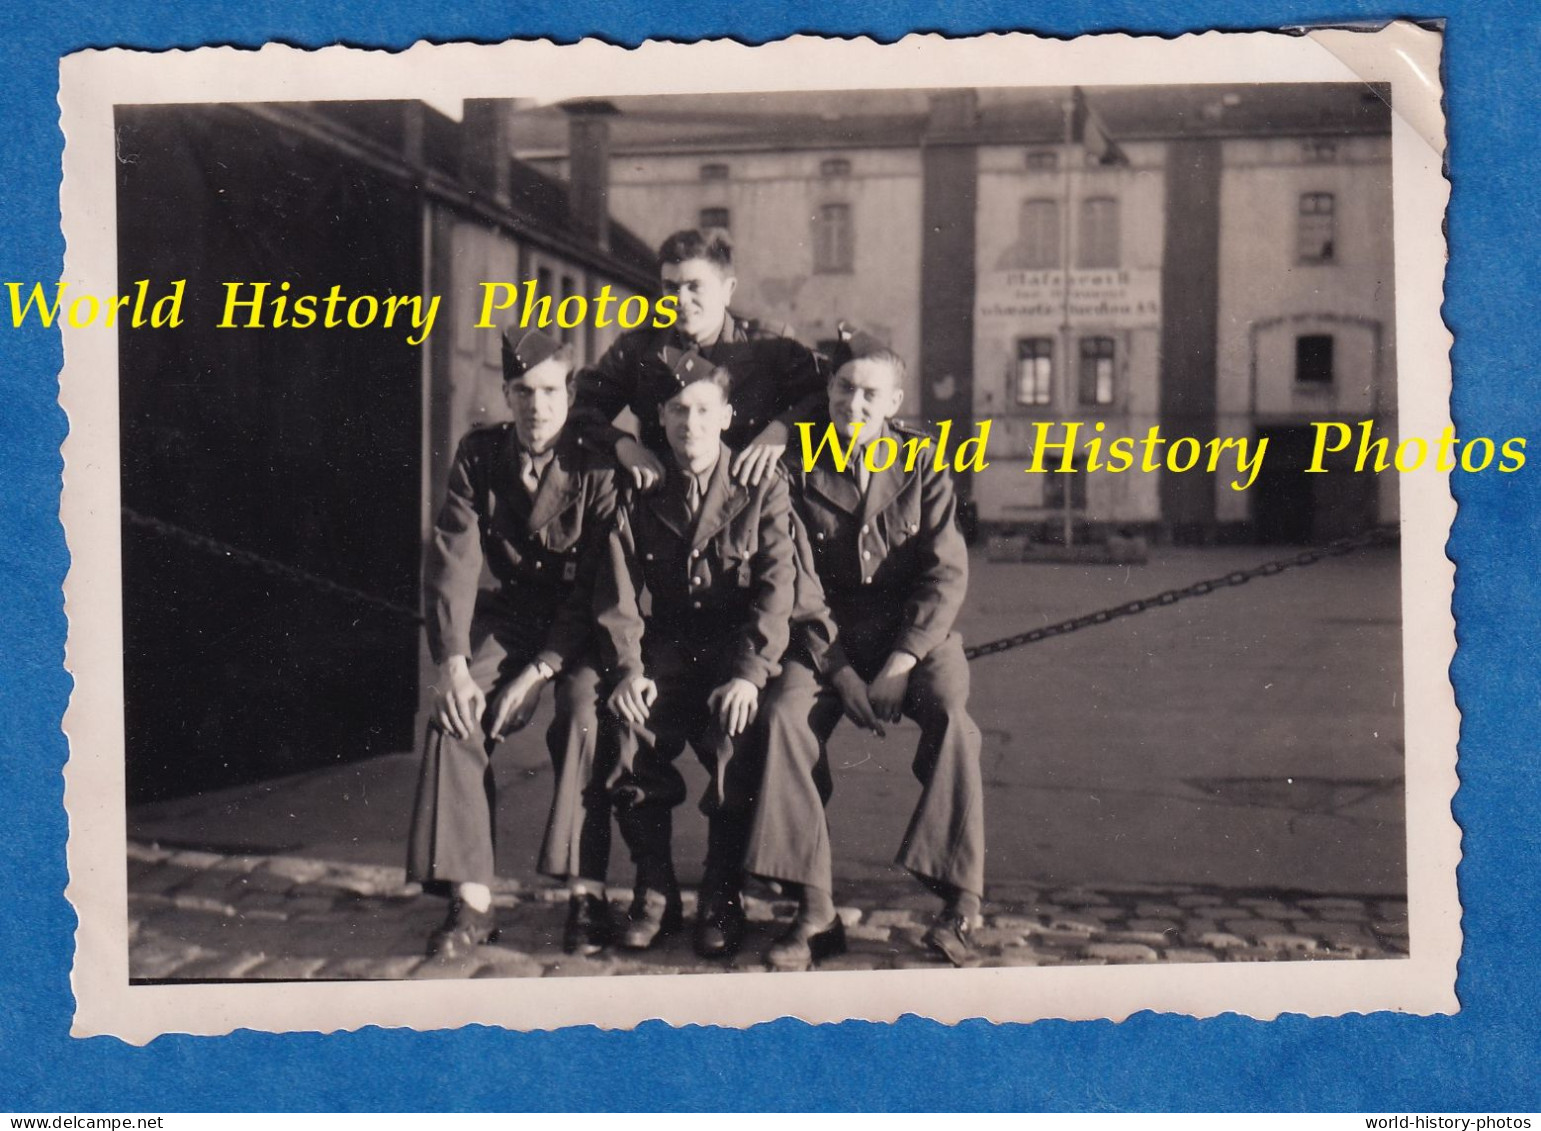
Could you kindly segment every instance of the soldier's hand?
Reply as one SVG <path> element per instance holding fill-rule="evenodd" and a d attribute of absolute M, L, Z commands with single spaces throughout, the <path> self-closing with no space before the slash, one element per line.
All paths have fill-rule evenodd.
<path fill-rule="evenodd" d="M 730 468 L 732 476 L 740 483 L 747 486 L 757 486 L 763 478 L 771 473 L 786 451 L 788 440 L 788 431 L 785 425 L 778 421 L 770 424 L 741 452 L 736 455 Z"/>
<path fill-rule="evenodd" d="M 612 692 L 607 702 L 610 711 L 623 720 L 637 726 L 644 726 L 657 695 L 656 683 L 644 676 L 635 676 L 621 681 Z"/>
<path fill-rule="evenodd" d="M 903 704 L 911 672 L 918 661 L 916 657 L 906 652 L 896 651 L 890 655 L 877 676 L 867 688 L 868 697 L 874 712 L 879 719 L 896 723 L 901 721 Z"/>
<path fill-rule="evenodd" d="M 717 717 L 722 728 L 729 737 L 736 737 L 747 730 L 757 713 L 759 691 L 753 684 L 743 678 L 734 678 L 714 690 L 708 697 L 708 707 Z"/>
<path fill-rule="evenodd" d="M 486 703 L 485 696 L 470 675 L 465 657 L 458 655 L 449 657 L 441 667 L 435 701 L 434 720 L 440 729 L 459 739 L 468 739 L 479 726 Z"/>
<path fill-rule="evenodd" d="M 546 681 L 533 666 L 527 666 L 513 681 L 496 691 L 490 706 L 490 723 L 488 727 L 488 737 L 495 741 L 520 730 L 528 724 L 537 707 Z"/>
<path fill-rule="evenodd" d="M 663 465 L 655 455 L 633 438 L 626 436 L 617 441 L 615 448 L 615 457 L 622 469 L 630 475 L 635 486 L 642 491 L 650 490 L 663 479 L 664 471 Z"/>
<path fill-rule="evenodd" d="M 831 684 L 839 696 L 846 715 L 853 723 L 876 734 L 881 738 L 886 738 L 886 733 L 877 716 L 869 699 L 867 686 L 850 666 L 845 666 L 836 671 L 831 678 Z"/>

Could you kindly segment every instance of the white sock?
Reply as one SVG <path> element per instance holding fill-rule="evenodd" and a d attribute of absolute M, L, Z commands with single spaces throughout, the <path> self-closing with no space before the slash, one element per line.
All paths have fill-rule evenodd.
<path fill-rule="evenodd" d="M 477 912 L 485 912 L 490 909 L 492 902 L 492 894 L 488 886 L 478 883 L 462 882 L 457 887 L 457 896 L 466 904 Z"/>

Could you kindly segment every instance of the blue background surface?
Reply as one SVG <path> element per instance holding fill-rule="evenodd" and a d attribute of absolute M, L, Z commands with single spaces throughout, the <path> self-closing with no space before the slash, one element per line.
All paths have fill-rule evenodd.
<path fill-rule="evenodd" d="M 67 700 L 61 588 L 68 560 L 57 512 L 65 418 L 55 402 L 62 349 L 54 332 L 0 326 L 0 818 L 8 831 L 0 865 L 0 1111 L 89 1111 L 713 1108 L 1337 1109 L 1468 1112 L 1541 1109 L 1541 995 L 1534 946 L 1541 933 L 1541 777 L 1536 660 L 1541 449 L 1520 474 L 1456 476 L 1461 508 L 1450 546 L 1458 570 L 1456 687 L 1464 717 L 1457 815 L 1466 831 L 1461 881 L 1466 939 L 1459 986 L 1464 1012 L 1453 1018 L 1358 1017 L 1257 1023 L 1232 1017 L 1201 1022 L 1143 1014 L 1127 1022 L 943 1027 L 918 1020 L 819 1028 L 788 1021 L 739 1032 L 645 1026 L 635 1033 L 516 1034 L 482 1028 L 431 1034 L 375 1030 L 331 1036 L 162 1037 L 145 1048 L 68 1037 L 73 915 L 65 901 L 62 714 Z M 615 42 L 728 36 L 759 42 L 806 30 L 894 39 L 911 30 L 1075 32 L 1118 29 L 1158 33 L 1416 17 L 1448 19 L 1445 63 L 1453 187 L 1446 317 L 1456 335 L 1454 416 L 1460 435 L 1537 436 L 1541 310 L 1540 16 L 1531 4 L 1448 0 L 1409 11 L 1346 1 L 1179 3 L 948 3 L 944 12 L 911 1 L 849 6 L 588 3 L 320 4 L 231 2 L 177 7 L 7 4 L 0 89 L 0 280 L 55 280 L 61 271 L 57 59 L 84 46 L 188 47 L 209 43 L 406 47 L 420 37 L 440 41 L 597 35 Z"/>

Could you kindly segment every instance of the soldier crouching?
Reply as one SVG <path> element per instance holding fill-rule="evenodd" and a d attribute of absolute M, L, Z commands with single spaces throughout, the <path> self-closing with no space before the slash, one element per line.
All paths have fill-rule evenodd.
<path fill-rule="evenodd" d="M 972 929 L 981 909 L 985 853 L 980 731 L 967 712 L 969 676 L 960 636 L 952 629 L 967 588 L 967 550 L 956 524 L 956 498 L 949 474 L 921 461 L 909 471 L 897 461 L 881 471 L 868 471 L 862 460 L 866 443 L 900 432 L 890 421 L 902 402 L 904 365 L 897 355 L 861 334 L 848 347 L 853 355 L 829 382 L 829 417 L 812 425 L 815 446 L 832 423 L 851 457 L 842 471 L 829 444 L 811 468 L 790 467 L 793 502 L 811 541 L 814 563 L 838 631 L 837 647 L 850 664 L 833 663 L 826 683 L 792 657 L 762 708 L 764 775 L 746 859 L 747 871 L 798 887 L 801 909 L 791 929 L 766 956 L 772 967 L 799 969 L 844 947 L 843 932 L 833 903 L 830 845 L 824 809 L 833 788 L 825 744 L 843 713 L 882 735 L 882 725 L 908 715 L 922 727 L 912 769 L 923 786 L 896 860 L 943 900 L 942 910 L 924 937 L 925 946 L 958 966 L 973 962 Z"/>
<path fill-rule="evenodd" d="M 658 412 L 669 447 L 662 483 L 649 494 L 626 494 L 618 507 L 606 565 L 595 588 L 601 659 L 615 686 L 607 705 L 628 727 L 612 783 L 618 825 L 637 866 L 635 895 L 622 943 L 641 949 L 682 924 L 681 900 L 671 856 L 672 810 L 685 796 L 684 782 L 673 763 L 688 741 L 711 777 L 700 806 L 708 819 L 708 846 L 694 935 L 695 951 L 703 957 L 729 957 L 737 951 L 744 935 L 743 859 L 760 771 L 747 738 L 762 691 L 779 670 L 794 602 L 795 552 L 786 476 L 777 468 L 750 487 L 730 476 L 731 453 L 721 438 L 732 417 L 729 374 L 692 351 L 670 360 L 679 387 Z M 639 600 L 644 589 L 651 595 L 651 612 L 644 626 Z"/>
<path fill-rule="evenodd" d="M 446 959 L 464 954 L 497 934 L 490 887 L 494 874 L 494 780 L 489 759 L 501 740 L 529 723 L 546 682 L 555 681 L 555 717 L 545 737 L 555 769 L 554 795 L 538 863 L 541 872 L 571 882 L 572 897 L 564 944 L 570 952 L 594 953 L 608 941 L 610 928 L 603 887 L 610 846 L 608 798 L 590 788 L 598 758 L 614 758 L 615 734 L 601 731 L 598 710 L 599 680 L 591 661 L 593 585 L 615 508 L 614 470 L 608 454 L 584 445 L 567 423 L 573 365 L 570 350 L 539 331 L 509 330 L 503 337 L 504 393 L 514 421 L 471 431 L 459 447 L 428 551 L 425 578 L 428 642 L 439 671 L 409 839 L 407 877 L 452 897 L 448 918 L 430 939 L 429 954 Z M 484 562 L 499 585 L 495 590 L 477 590 Z"/>

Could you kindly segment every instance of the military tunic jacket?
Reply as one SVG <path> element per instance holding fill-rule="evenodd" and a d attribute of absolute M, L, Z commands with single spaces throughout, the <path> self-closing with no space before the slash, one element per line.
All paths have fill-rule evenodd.
<path fill-rule="evenodd" d="M 436 664 L 455 654 L 470 656 L 472 627 L 478 587 L 484 562 L 506 598 L 523 614 L 547 625 L 544 649 L 536 657 L 557 671 L 585 654 L 592 642 L 592 592 L 616 502 L 613 464 L 608 455 L 582 443 L 569 424 L 559 438 L 533 498 L 521 479 L 517 433 L 512 423 L 474 429 L 460 443 L 427 553 L 425 590 L 429 646 Z"/>
<path fill-rule="evenodd" d="M 889 424 L 879 434 L 893 437 L 901 446 L 893 466 L 872 474 L 865 496 L 858 483 L 853 462 L 863 454 L 858 448 L 844 472 L 837 470 L 830 448 L 822 450 L 819 461 L 808 470 L 789 451 L 788 464 L 795 507 L 809 535 L 815 567 L 837 625 L 890 624 L 894 634 L 893 650 L 903 650 L 923 659 L 951 633 L 969 582 L 967 548 L 956 521 L 957 501 L 950 471 L 933 469 L 931 448 L 921 452 L 913 471 L 904 471 L 904 441 L 921 434 Z M 814 428 L 813 435 L 823 435 L 829 423 L 827 412 Z"/>
<path fill-rule="evenodd" d="M 733 421 L 723 438 L 732 450 L 741 450 L 773 421 L 782 421 L 792 434 L 794 421 L 814 419 L 823 409 L 827 375 L 819 357 L 789 336 L 729 313 L 716 343 L 698 349 L 706 359 L 729 370 L 733 378 L 728 397 L 734 409 Z M 623 409 L 630 409 L 637 418 L 640 442 L 659 455 L 669 451 L 657 411 L 680 387 L 663 356 L 665 348 L 687 349 L 693 342 L 677 326 L 664 329 L 643 328 L 623 333 L 595 364 L 578 373 L 573 418 L 583 435 L 596 446 L 611 450 L 624 433 L 612 424 Z"/>
<path fill-rule="evenodd" d="M 779 671 L 794 605 L 795 546 L 786 476 L 778 471 L 751 488 L 734 482 L 729 474 L 730 453 L 724 445 L 692 522 L 685 501 L 685 475 L 668 455 L 665 482 L 647 495 L 624 490 L 610 538 L 607 560 L 595 588 L 595 613 L 599 628 L 599 659 L 616 682 L 643 674 L 641 594 L 646 590 L 652 603 L 645 631 L 691 647 L 722 649 L 728 659 L 721 679 L 744 678 L 760 689 Z"/>

